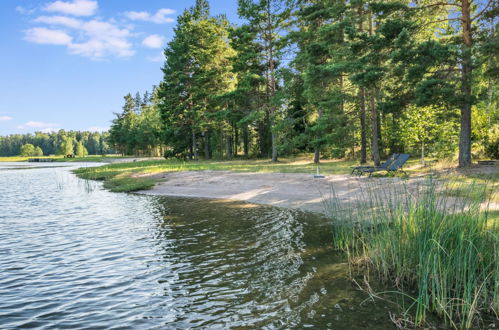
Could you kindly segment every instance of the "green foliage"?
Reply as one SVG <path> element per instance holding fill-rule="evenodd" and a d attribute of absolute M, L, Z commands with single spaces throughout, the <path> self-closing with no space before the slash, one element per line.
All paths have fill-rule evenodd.
<path fill-rule="evenodd" d="M 84 157 L 88 155 L 88 151 L 87 150 L 84 146 L 82 142 L 83 141 L 78 141 L 76 145 L 76 150 L 75 152 L 76 156 L 80 157 Z"/>
<path fill-rule="evenodd" d="M 74 145 L 74 139 L 70 137 L 66 136 L 64 136 L 61 141 L 60 143 L 57 151 L 57 155 L 73 155 L 74 153 L 74 148 L 73 143 Z"/>
<path fill-rule="evenodd" d="M 25 144 L 21 146 L 20 151 L 20 156 L 34 156 L 35 154 L 35 147 L 31 144 Z"/>
<path fill-rule="evenodd" d="M 174 36 L 164 51 L 166 60 L 163 68 L 164 78 L 159 87 L 158 96 L 161 101 L 159 105 L 165 135 L 171 149 L 168 153 L 177 156 L 189 154 L 197 159 L 200 136 L 206 137 L 204 143 L 208 143 L 207 137 L 212 130 L 219 129 L 223 132 L 227 125 L 228 103 L 224 95 L 233 90 L 235 81 L 230 58 L 236 54 L 228 42 L 230 25 L 224 17 L 210 17 L 208 2 L 197 0 L 195 6 L 186 11 L 179 17 Z M 204 149 L 209 151 L 211 145 L 207 145 Z"/>
<path fill-rule="evenodd" d="M 224 16 L 212 17 L 207 0 L 197 0 L 194 6 L 184 11 L 178 18 L 173 37 L 166 47 L 162 81 L 157 91 L 125 95 L 123 111 L 117 114 L 110 131 L 110 144 L 123 155 L 164 155 L 171 158 L 190 159 L 230 158 L 242 154 L 246 157 L 270 157 L 276 162 L 277 154 L 288 155 L 316 151 L 327 157 L 355 157 L 359 150 L 364 156 L 369 150 L 374 161 L 387 154 L 398 152 L 427 153 L 438 156 L 452 156 L 459 150 L 460 165 L 469 165 L 472 145 L 473 157 L 496 157 L 495 127 L 499 124 L 499 97 L 497 79 L 497 6 L 493 1 L 488 8 L 478 2 L 472 3 L 471 45 L 464 38 L 463 22 L 467 14 L 459 9 L 467 0 L 456 3 L 409 3 L 397 0 L 384 1 L 282 0 L 238 0 L 239 26 L 231 25 Z M 92 153 L 88 143 L 84 146 Z"/>
<path fill-rule="evenodd" d="M 42 149 L 40 148 L 42 147 L 36 146 L 34 152 L 34 156 L 43 156 L 44 154 Z"/>
<path fill-rule="evenodd" d="M 499 160 L 499 124 L 491 128 L 490 129 L 488 136 L 484 146 L 485 148 L 485 155 L 490 158 L 497 160 Z"/>
<path fill-rule="evenodd" d="M 108 133 L 77 131 L 69 131 L 59 130 L 61 131 L 48 133 L 36 132 L 33 134 L 14 134 L 6 136 L 0 136 L 0 157 L 2 157 L 18 155 L 23 144 L 32 144 L 35 148 L 38 147 L 46 155 L 54 155 L 65 137 L 69 137 L 75 140 L 81 141 L 91 155 L 102 154 L 110 154 L 115 152 L 109 146 L 107 141 L 108 137 Z"/>

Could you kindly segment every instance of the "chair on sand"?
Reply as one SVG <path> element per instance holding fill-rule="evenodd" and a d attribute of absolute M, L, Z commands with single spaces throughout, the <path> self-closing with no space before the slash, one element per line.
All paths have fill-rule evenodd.
<path fill-rule="evenodd" d="M 380 165 L 380 167 L 374 167 L 361 169 L 358 171 L 360 176 L 364 173 L 369 173 L 369 177 L 375 172 L 380 171 L 395 172 L 399 170 L 403 173 L 407 175 L 407 173 L 406 172 L 402 170 L 403 165 L 406 163 L 410 156 L 409 154 L 399 154 L 387 167 L 382 169 Z"/>
<path fill-rule="evenodd" d="M 360 166 L 352 167 L 352 169 L 351 176 L 355 173 L 360 176 L 363 172 L 363 170 L 369 170 L 373 169 L 386 170 L 394 161 L 399 155 L 399 154 L 394 153 L 383 163 L 379 166 Z"/>

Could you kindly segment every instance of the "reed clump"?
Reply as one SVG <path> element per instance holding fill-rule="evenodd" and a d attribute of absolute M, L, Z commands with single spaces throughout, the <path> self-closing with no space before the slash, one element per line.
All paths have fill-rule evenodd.
<path fill-rule="evenodd" d="M 469 184 L 460 188 L 460 192 L 467 191 L 465 196 L 450 198 L 441 193 L 450 183 L 454 188 L 456 183 L 443 182 L 429 178 L 416 186 L 405 183 L 386 187 L 372 185 L 363 189 L 365 196 L 364 201 L 346 205 L 334 196 L 328 204 L 331 214 L 335 247 L 346 252 L 352 267 L 361 265 L 374 272 L 378 278 L 397 287 L 399 291 L 412 296 L 414 302 L 408 311 L 415 319 L 416 324 L 423 325 L 431 312 L 442 317 L 447 325 L 456 328 L 482 327 L 485 319 L 496 319 L 499 308 L 499 233 L 497 221 L 489 217 L 486 196 L 490 196 L 486 186 Z"/>

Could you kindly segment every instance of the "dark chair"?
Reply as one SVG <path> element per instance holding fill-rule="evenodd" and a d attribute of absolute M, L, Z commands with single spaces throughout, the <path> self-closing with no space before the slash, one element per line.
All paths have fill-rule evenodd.
<path fill-rule="evenodd" d="M 357 166 L 352 168 L 351 176 L 352 175 L 353 175 L 356 171 L 358 176 L 362 175 L 364 169 L 365 170 L 375 170 L 373 169 L 385 170 L 390 166 L 399 155 L 399 154 L 394 153 L 383 163 L 379 166 Z"/>
<path fill-rule="evenodd" d="M 406 172 L 402 170 L 403 165 L 405 164 L 410 157 L 410 155 L 408 154 L 399 154 L 392 162 L 392 163 L 385 168 L 381 169 L 381 167 L 360 169 L 360 176 L 364 173 L 369 173 L 369 177 L 375 172 L 380 171 L 395 172 L 399 170 L 403 173 L 407 175 L 407 173 Z"/>

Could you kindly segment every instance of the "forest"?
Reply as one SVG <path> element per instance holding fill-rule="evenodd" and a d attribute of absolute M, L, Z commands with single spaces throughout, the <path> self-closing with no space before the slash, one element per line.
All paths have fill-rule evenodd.
<path fill-rule="evenodd" d="M 107 142 L 109 134 L 107 133 L 80 131 L 70 131 L 60 130 L 57 132 L 46 133 L 40 132 L 33 134 L 14 134 L 6 136 L 0 136 L 0 156 L 4 157 L 20 155 L 23 156 L 63 155 L 76 155 L 80 156 L 91 155 L 100 155 L 114 153 L 114 151 Z"/>
<path fill-rule="evenodd" d="M 22 145 L 28 143 L 41 148 L 44 154 L 61 153 L 62 143 L 76 149 L 80 141 L 90 154 L 108 153 L 114 150 L 124 155 L 163 156 L 167 158 L 194 159 L 268 158 L 275 162 L 281 157 L 313 152 L 315 163 L 322 158 L 346 158 L 379 164 L 381 158 L 393 153 L 410 153 L 415 157 L 449 158 L 458 160 L 460 166 L 470 165 L 472 159 L 499 159 L 499 38 L 497 34 L 499 6 L 497 1 L 456 0 L 445 2 L 434 0 L 421 2 L 392 0 L 351 1 L 331 0 L 238 0 L 239 24 L 230 23 L 225 15 L 212 16 L 207 0 L 197 0 L 195 5 L 179 15 L 172 38 L 164 50 L 163 80 L 149 92 L 125 95 L 122 111 L 116 114 L 108 134 L 78 132 L 40 133 L 33 135 L 16 135 L 0 138 L 0 156 L 19 155 Z M 63 142 L 66 135 L 72 142 Z"/>
<path fill-rule="evenodd" d="M 159 155 L 188 159 L 230 159 L 237 156 L 268 158 L 276 162 L 279 156 L 313 152 L 315 163 L 324 157 L 355 158 L 364 164 L 369 158 L 379 165 L 380 157 L 397 152 L 411 153 L 419 157 L 456 157 L 460 166 L 468 166 L 473 158 L 499 158 L 499 129 L 498 90 L 499 68 L 498 1 L 474 2 L 467 0 L 414 2 L 410 1 L 268 0 L 238 0 L 238 13 L 243 23 L 233 25 L 224 15 L 211 16 L 207 0 L 198 0 L 193 7 L 184 11 L 178 18 L 173 37 L 164 50 L 163 80 L 149 93 L 125 96 L 124 110 L 115 117 L 110 132 L 110 144 L 123 154 Z"/>

